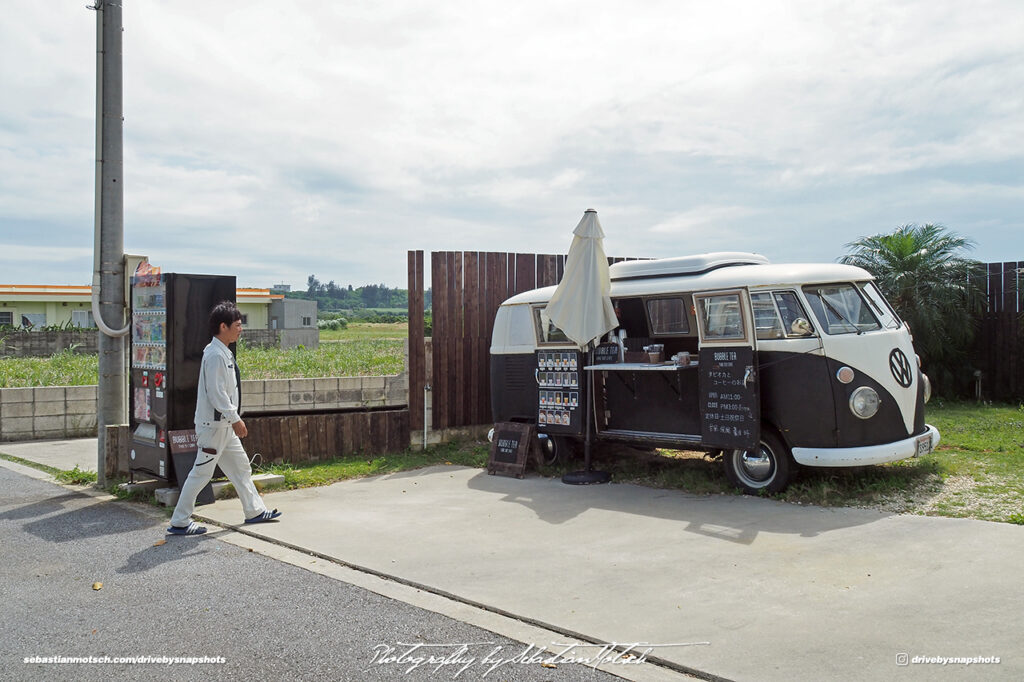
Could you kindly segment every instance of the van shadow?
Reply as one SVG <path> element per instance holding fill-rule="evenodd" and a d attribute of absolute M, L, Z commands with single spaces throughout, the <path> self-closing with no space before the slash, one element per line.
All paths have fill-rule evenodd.
<path fill-rule="evenodd" d="M 551 524 L 563 524 L 595 509 L 622 514 L 623 527 L 608 530 L 629 532 L 629 517 L 642 517 L 677 522 L 681 531 L 749 546 L 761 532 L 811 538 L 834 531 L 875 522 L 887 517 L 885 513 L 869 510 L 795 505 L 774 500 L 740 495 L 696 495 L 676 490 L 648 488 L 640 485 L 615 483 L 579 486 L 565 484 L 559 479 L 549 479 L 530 473 L 524 480 L 480 473 L 467 481 L 470 489 L 502 496 L 499 501 L 528 507 L 541 521 Z"/>

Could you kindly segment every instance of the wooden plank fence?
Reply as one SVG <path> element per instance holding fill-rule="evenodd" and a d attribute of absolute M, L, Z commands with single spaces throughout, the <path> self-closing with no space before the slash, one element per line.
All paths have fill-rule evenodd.
<path fill-rule="evenodd" d="M 409 409 L 380 409 L 345 412 L 327 412 L 277 416 L 247 416 L 245 420 L 249 433 L 241 442 L 250 456 L 260 452 L 264 462 L 305 462 L 356 454 L 365 455 L 404 451 L 409 445 Z"/>
<path fill-rule="evenodd" d="M 432 429 L 489 424 L 491 420 L 489 350 L 495 315 L 500 304 L 511 296 L 540 287 L 558 285 L 564 272 L 566 255 L 499 252 L 446 252 L 431 252 L 430 278 L 433 322 L 432 345 Z M 426 372 L 425 352 L 422 325 L 414 329 L 411 322 L 409 330 L 409 396 L 411 429 L 423 429 L 423 394 Z M 409 320 L 421 317 L 424 293 L 423 251 L 410 251 L 409 256 Z M 627 259 L 609 258 L 610 263 Z"/>
<path fill-rule="evenodd" d="M 985 264 L 980 270 L 981 281 L 980 288 L 985 294 L 985 304 L 979 320 L 972 357 L 973 362 L 982 375 L 982 395 L 987 399 L 999 401 L 1024 401 L 1024 261 Z"/>
<path fill-rule="evenodd" d="M 432 429 L 485 424 L 491 421 L 489 374 L 489 347 L 496 311 L 502 302 L 513 295 L 535 288 L 557 284 L 564 270 L 565 255 L 494 252 L 432 252 L 430 267 L 433 326 L 431 343 L 432 351 Z M 409 325 L 409 396 L 411 429 L 423 429 L 423 393 L 426 365 L 422 325 Z M 423 251 L 409 252 L 409 320 L 420 319 L 424 298 Z"/>

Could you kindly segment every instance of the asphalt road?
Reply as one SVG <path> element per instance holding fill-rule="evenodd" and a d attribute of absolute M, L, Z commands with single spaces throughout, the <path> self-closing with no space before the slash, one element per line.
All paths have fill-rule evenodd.
<path fill-rule="evenodd" d="M 72 679 L 208 680 L 213 679 L 278 680 L 530 680 L 558 682 L 621 679 L 584 665 L 564 663 L 553 668 L 509 662 L 488 674 L 482 658 L 501 647 L 491 660 L 509 660 L 527 646 L 487 631 L 267 557 L 208 536 L 185 538 L 164 535 L 165 521 L 120 502 L 102 501 L 0 466 L 0 679 L 37 680 Z M 25 657 L 207 657 L 223 659 L 221 663 L 25 663 Z M 410 667 L 428 649 L 413 650 L 403 663 L 390 659 L 408 651 L 410 644 L 444 643 L 429 653 L 456 656 L 458 643 L 471 644 L 458 658 L 475 660 L 456 678 L 462 664 Z"/>

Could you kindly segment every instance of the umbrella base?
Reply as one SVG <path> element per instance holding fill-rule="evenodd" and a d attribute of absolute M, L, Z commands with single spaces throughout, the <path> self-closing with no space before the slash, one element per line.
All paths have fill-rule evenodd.
<path fill-rule="evenodd" d="M 611 476 L 609 472 L 594 470 L 583 470 L 566 473 L 562 478 L 563 483 L 571 485 L 583 485 L 602 484 L 610 482 Z"/>

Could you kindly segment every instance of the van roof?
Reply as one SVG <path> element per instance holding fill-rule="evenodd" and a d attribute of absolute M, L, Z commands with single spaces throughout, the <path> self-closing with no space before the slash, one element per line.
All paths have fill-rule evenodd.
<path fill-rule="evenodd" d="M 625 279 L 613 279 L 611 286 L 611 297 L 616 298 L 653 295 L 664 293 L 703 291 L 744 286 L 756 288 L 778 286 L 797 286 L 805 284 L 873 280 L 873 276 L 865 270 L 855 266 L 831 263 L 773 264 L 759 256 L 763 261 L 757 264 L 721 265 L 713 269 L 689 274 L 678 274 L 678 265 L 683 259 L 674 258 L 649 261 L 628 261 L 612 265 L 610 270 L 621 273 L 623 265 L 646 264 L 650 275 Z M 506 300 L 503 305 L 547 302 L 556 290 L 555 285 L 521 293 Z M 661 266 L 666 275 L 655 275 L 660 261 L 672 261 L 667 265 Z"/>
<path fill-rule="evenodd" d="M 675 275 L 695 275 L 724 267 L 754 264 L 768 264 L 769 260 L 764 255 L 741 252 L 714 252 L 687 256 L 650 260 L 640 260 L 617 262 L 610 267 L 610 277 L 612 281 L 646 278 L 665 277 Z"/>

